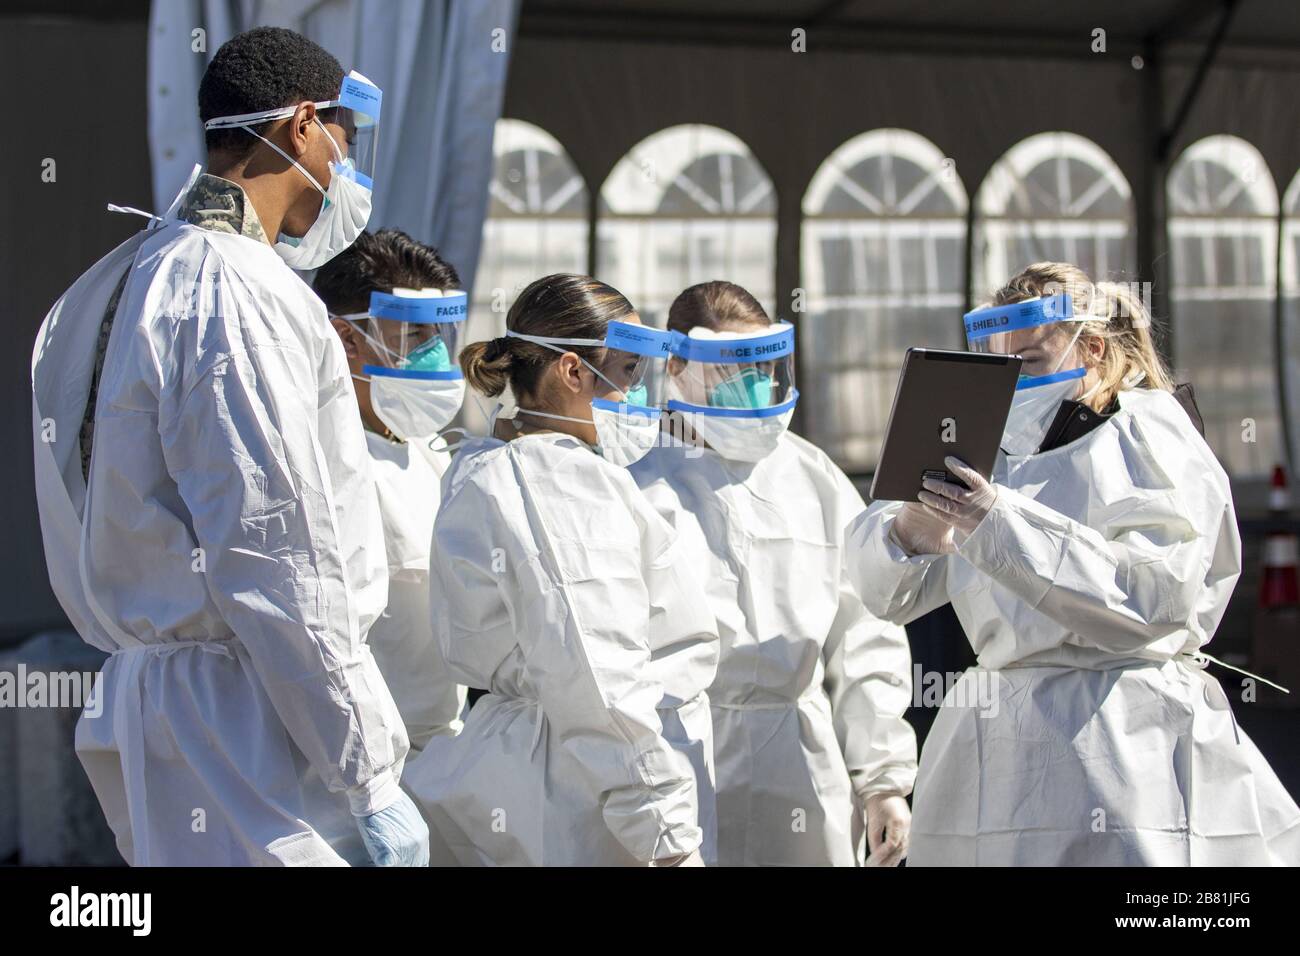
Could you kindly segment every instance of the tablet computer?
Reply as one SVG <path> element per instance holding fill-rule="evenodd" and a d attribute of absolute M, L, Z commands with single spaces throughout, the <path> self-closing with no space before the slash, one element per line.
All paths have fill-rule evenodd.
<path fill-rule="evenodd" d="M 914 348 L 907 351 L 892 407 L 879 462 L 869 493 L 873 499 L 915 501 L 925 477 L 965 484 L 946 470 L 944 459 L 951 455 L 965 461 L 985 478 L 990 478 L 1022 363 L 1020 356 Z"/>

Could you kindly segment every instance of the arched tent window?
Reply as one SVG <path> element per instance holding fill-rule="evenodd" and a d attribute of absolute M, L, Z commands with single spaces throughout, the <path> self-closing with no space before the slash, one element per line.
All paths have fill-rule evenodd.
<path fill-rule="evenodd" d="M 568 154 L 555 138 L 533 124 L 513 119 L 501 119 L 496 122 L 493 145 L 494 171 L 489 186 L 489 203 L 465 342 L 495 337 L 505 332 L 505 315 L 517 295 L 533 280 L 555 272 L 588 273 L 588 189 Z M 481 427 L 486 421 L 475 412 L 475 402 L 466 400 L 466 418 L 470 427 Z"/>
<path fill-rule="evenodd" d="M 1289 419 L 1285 422 L 1290 432 L 1290 462 L 1292 479 L 1300 467 L 1300 171 L 1298 171 L 1286 192 L 1283 207 L 1283 273 L 1281 287 L 1283 302 L 1282 354 L 1286 357 L 1283 367 L 1284 381 L 1284 413 L 1289 412 Z"/>
<path fill-rule="evenodd" d="M 1172 357 L 1176 378 L 1194 384 L 1210 444 L 1226 469 L 1238 478 L 1263 477 L 1282 454 L 1275 358 L 1276 255 L 1278 200 L 1275 184 L 1260 154 L 1248 143 L 1235 137 L 1219 134 L 1189 145 L 1171 168 L 1167 183 L 1172 279 Z"/>
<path fill-rule="evenodd" d="M 977 305 L 1023 267 L 1037 261 L 1062 261 L 1076 264 L 1096 280 L 1120 278 L 1121 271 L 1131 272 L 1134 259 L 1131 191 L 1127 180 L 1107 153 L 1090 140 L 1071 133 L 1053 132 L 1034 135 L 1010 148 L 989 171 L 976 194 L 974 235 L 972 297 Z"/>
<path fill-rule="evenodd" d="M 493 146 L 494 172 L 489 185 L 489 202 L 475 292 L 476 305 L 471 322 L 489 315 L 488 325 L 474 329 L 477 337 L 500 335 L 504 328 L 505 313 L 517 293 L 533 280 L 554 272 L 586 272 L 588 268 L 588 196 L 585 183 L 564 148 L 550 134 L 527 122 L 503 118 L 496 123 Z"/>
<path fill-rule="evenodd" d="M 708 125 L 683 125 L 661 130 L 636 145 L 617 163 L 600 190 L 596 275 L 628 296 L 646 323 L 663 326 L 671 302 L 682 289 L 704 280 L 725 279 L 746 287 L 774 317 L 776 202 L 771 179 L 742 141 L 726 131 Z"/>
<path fill-rule="evenodd" d="M 839 146 L 817 170 L 803 198 L 802 279 L 807 296 L 800 334 L 800 403 L 804 433 L 847 469 L 862 472 L 875 468 L 903 355 L 908 346 L 961 348 L 967 194 L 953 167 L 938 148 L 918 134 L 898 129 L 880 129 L 860 135 Z"/>

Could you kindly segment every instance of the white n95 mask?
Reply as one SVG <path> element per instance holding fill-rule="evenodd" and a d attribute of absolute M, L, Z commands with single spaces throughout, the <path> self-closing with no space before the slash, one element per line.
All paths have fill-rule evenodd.
<path fill-rule="evenodd" d="M 774 451 L 783 435 L 787 430 L 793 415 L 793 408 L 766 418 L 721 418 L 698 415 L 691 420 L 692 428 L 722 457 L 732 460 L 746 462 L 758 462 Z"/>
<path fill-rule="evenodd" d="M 592 416 L 590 420 L 518 407 L 517 412 L 538 417 L 592 425 L 596 431 L 597 442 L 593 450 L 607 461 L 619 467 L 628 467 L 640 460 L 655 446 L 660 434 L 660 410 L 630 405 L 603 399 L 593 399 L 591 404 Z"/>
<path fill-rule="evenodd" d="M 593 420 L 598 439 L 597 451 L 603 458 L 620 467 L 628 467 L 643 458 L 659 441 L 661 416 L 658 411 L 602 399 L 594 399 L 591 404 Z"/>
<path fill-rule="evenodd" d="M 371 405 L 377 417 L 398 437 L 408 442 L 431 437 L 449 424 L 461 408 L 465 392 L 464 378 L 439 379 L 435 380 L 397 377 L 372 372 L 370 379 Z"/>
<path fill-rule="evenodd" d="M 1030 381 L 1017 386 L 1004 429 L 1001 446 L 1005 453 L 1014 457 L 1034 454 L 1042 445 L 1062 403 L 1074 399 L 1078 393 L 1080 382 L 1086 373 L 1084 369 L 1076 369 L 1054 376 L 1039 377 L 1053 381 Z"/>
<path fill-rule="evenodd" d="M 322 194 L 322 206 L 313 224 L 301 238 L 282 236 L 273 247 L 286 264 L 297 270 L 311 270 L 323 265 L 351 246 L 367 225 L 372 209 L 372 190 L 360 183 L 355 170 L 340 154 L 332 136 L 326 133 L 338 161 L 330 164 L 331 178 L 328 190 L 322 190 L 318 183 L 298 163 L 293 162 Z"/>

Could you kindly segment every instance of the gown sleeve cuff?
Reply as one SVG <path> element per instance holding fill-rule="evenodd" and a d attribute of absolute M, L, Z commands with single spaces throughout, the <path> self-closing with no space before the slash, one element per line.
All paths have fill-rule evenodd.
<path fill-rule="evenodd" d="M 868 610 L 878 617 L 889 619 L 889 613 L 900 597 L 916 589 L 924 581 L 927 569 L 939 555 L 910 555 L 893 539 L 892 529 L 901 505 L 873 505 L 853 522 L 846 537 L 845 556 L 848 572 Z"/>
<path fill-rule="evenodd" d="M 370 780 L 347 791 L 348 798 L 352 814 L 357 817 L 367 816 L 385 809 L 397 801 L 401 792 L 396 776 L 389 770 L 385 770 Z"/>
<path fill-rule="evenodd" d="M 869 797 L 879 794 L 895 794 L 906 798 L 913 790 L 917 769 L 915 765 L 896 764 L 886 767 L 868 780 L 862 781 L 854 780 L 854 789 L 859 801 L 864 805 Z"/>

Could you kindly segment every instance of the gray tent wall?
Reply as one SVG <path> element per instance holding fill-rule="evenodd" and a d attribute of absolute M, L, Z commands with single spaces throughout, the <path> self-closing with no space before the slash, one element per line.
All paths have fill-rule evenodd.
<path fill-rule="evenodd" d="M 4 400 L 0 420 L 5 462 L 0 474 L 0 646 L 67 622 L 48 584 L 35 500 L 31 443 L 31 355 L 36 332 L 55 299 L 94 262 L 142 227 L 141 218 L 106 212 L 106 202 L 151 209 L 150 167 L 147 148 L 145 84 L 146 28 L 142 8 L 139 19 L 104 20 L 45 17 L 0 17 L 0 59 L 9 87 L 39 89 L 36 108 L 24 111 L 22 135 L 13 135 L 0 155 L 0 286 L 5 290 L 4 313 L 10 346 L 0 352 L 0 386 Z M 53 182 L 42 179 L 45 160 L 53 160 Z"/>

